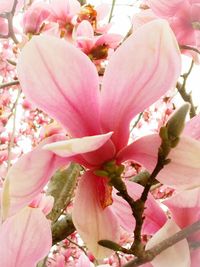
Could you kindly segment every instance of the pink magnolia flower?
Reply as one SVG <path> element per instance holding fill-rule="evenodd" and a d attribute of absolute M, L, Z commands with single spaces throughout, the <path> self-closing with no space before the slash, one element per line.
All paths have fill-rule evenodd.
<path fill-rule="evenodd" d="M 158 17 L 167 19 L 175 34 L 179 44 L 182 45 L 188 45 L 196 47 L 200 47 L 200 0 L 170 0 L 172 1 L 164 0 L 161 1 L 157 0 L 148 0 L 147 3 L 153 11 Z"/>
<path fill-rule="evenodd" d="M 109 52 L 117 47 L 122 39 L 122 36 L 117 34 L 111 34 L 107 33 L 100 36 L 95 36 L 94 34 L 94 30 L 90 23 L 86 20 L 83 20 L 78 26 L 75 32 L 75 36 L 77 47 L 79 47 L 83 52 L 89 56 L 91 60 L 96 61 L 104 60 L 107 59 Z"/>
<path fill-rule="evenodd" d="M 101 33 L 101 34 L 105 33 L 110 29 L 111 25 L 111 23 L 106 24 L 103 21 L 108 14 L 109 14 L 110 8 L 108 4 L 107 4 L 104 3 L 97 6 L 95 6 L 88 4 L 82 6 L 79 13 L 77 18 L 77 22 L 79 23 L 85 20 L 87 20 L 91 25 L 96 33 Z"/>
<path fill-rule="evenodd" d="M 139 112 L 150 105 L 174 85 L 180 72 L 180 55 L 173 35 L 165 21 L 155 21 L 144 26 L 133 36 L 129 37 L 111 58 L 103 79 L 101 93 L 98 87 L 98 77 L 95 67 L 85 55 L 71 45 L 64 43 L 59 39 L 48 37 L 42 37 L 34 38 L 23 50 L 18 66 L 18 73 L 22 88 L 30 100 L 61 123 L 75 139 L 50 144 L 44 148 L 54 151 L 57 155 L 72 158 L 91 170 L 85 173 L 80 182 L 74 203 L 73 216 L 74 223 L 82 238 L 97 257 L 105 257 L 105 249 L 97 245 L 97 241 L 101 239 L 108 239 L 117 241 L 119 237 L 118 231 L 119 223 L 110 205 L 112 203 L 111 190 L 106 178 L 99 177 L 94 174 L 94 170 L 99 169 L 102 165 L 115 158 L 118 165 L 122 162 L 128 148 L 127 144 L 129 136 L 129 124 L 132 118 Z M 140 155 L 141 151 L 137 144 L 132 148 L 133 154 L 130 159 Z M 157 147 L 152 153 L 156 159 L 157 153 Z M 36 79 L 39 74 L 43 73 L 40 80 Z M 179 180 L 182 174 L 176 172 Z M 149 144 L 152 148 L 154 144 L 151 140 Z M 141 145 L 142 150 L 145 154 L 145 148 Z M 55 58 L 54 51 L 58 54 Z M 177 154 L 180 149 L 176 148 Z M 156 136 L 152 140 L 160 137 Z M 32 67 L 37 65 L 37 68 Z"/>
<path fill-rule="evenodd" d="M 42 23 L 43 23 L 45 19 L 47 19 L 50 14 L 50 10 L 49 5 L 43 2 L 38 2 L 40 3 L 35 2 L 37 3 L 33 3 L 29 9 L 24 13 L 23 20 L 23 24 L 24 32 L 27 33 L 33 34 L 37 34 L 41 31 Z"/>
<path fill-rule="evenodd" d="M 76 22 L 74 20 L 75 17 L 78 13 L 80 9 L 80 3 L 76 0 L 53 0 L 50 5 L 51 13 L 49 20 L 54 22 L 58 23 L 61 31 L 61 36 L 63 36 L 67 35 L 68 36 L 66 37 L 71 36 L 74 26 L 74 25 Z"/>
<path fill-rule="evenodd" d="M 58 39 L 46 36 L 33 38 L 23 50 L 18 65 L 18 74 L 22 88 L 31 101 L 53 117 L 63 125 L 74 139 L 54 143 L 44 146 L 45 149 L 50 150 L 59 156 L 80 163 L 88 169 L 80 181 L 74 203 L 73 220 L 78 232 L 97 258 L 104 257 L 107 251 L 96 243 L 101 239 L 109 239 L 117 242 L 119 237 L 119 223 L 110 205 L 112 203 L 111 188 L 108 184 L 107 177 L 96 176 L 94 171 L 100 169 L 107 161 L 116 160 L 116 167 L 127 159 L 136 159 L 152 170 L 155 166 L 160 139 L 158 135 L 151 135 L 140 139 L 127 146 L 129 135 L 129 124 L 132 118 L 155 101 L 174 85 L 180 72 L 180 56 L 175 39 L 166 22 L 162 21 L 153 21 L 140 28 L 134 35 L 129 37 L 117 50 L 111 58 L 103 78 L 101 92 L 98 86 L 99 80 L 95 67 L 87 57 L 73 46 Z M 200 146 L 198 142 L 187 137 L 182 137 L 180 143 L 170 154 L 171 163 L 162 170 L 159 179 L 165 183 L 183 185 L 199 184 L 200 163 L 195 157 L 200 154 Z M 39 175 L 36 182 L 31 179 L 27 184 L 26 198 L 29 197 L 30 183 L 32 183 L 31 190 L 38 188 L 46 183 L 48 174 L 47 172 L 49 161 L 41 166 L 40 172 L 46 175 Z M 25 191 L 18 200 L 23 202 Z M 15 191 L 19 186 L 19 180 L 15 185 Z M 36 162 L 41 161 L 39 155 Z"/>

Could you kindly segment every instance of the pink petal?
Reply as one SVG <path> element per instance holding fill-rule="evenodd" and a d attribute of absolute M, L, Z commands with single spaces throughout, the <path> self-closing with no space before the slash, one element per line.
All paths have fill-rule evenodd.
<path fill-rule="evenodd" d="M 9 34 L 8 33 L 8 23 L 6 19 L 0 17 L 0 34 L 5 35 Z"/>
<path fill-rule="evenodd" d="M 49 214 L 53 207 L 54 203 L 54 197 L 53 197 L 49 195 L 48 196 L 41 193 L 41 194 L 38 195 L 29 205 L 29 207 L 36 208 L 40 208 L 45 215 Z"/>
<path fill-rule="evenodd" d="M 143 26 L 126 40 L 116 51 L 111 58 L 103 79 L 102 90 L 101 115 L 101 119 L 104 132 L 114 131 L 112 139 L 118 149 L 126 145 L 129 137 L 129 123 L 134 116 L 156 101 L 160 97 L 169 89 L 174 86 L 180 73 L 180 55 L 175 38 L 166 21 L 160 20 L 155 20 Z"/>
<path fill-rule="evenodd" d="M 197 140 L 200 140 L 200 115 L 196 115 L 196 116 L 191 119 L 191 120 L 187 122 L 183 132 L 185 136 L 186 135 L 187 135 Z"/>
<path fill-rule="evenodd" d="M 51 247 L 51 231 L 50 224 L 42 212 L 38 209 L 33 209 L 27 207 L 19 212 L 15 215 L 9 218 L 1 225 L 0 230 L 0 241 L 1 247 L 0 252 L 1 266 L 10 267 L 35 267 L 39 260 L 43 259 L 48 253 Z"/>
<path fill-rule="evenodd" d="M 111 207 L 107 207 L 103 209 L 100 202 L 101 194 L 100 190 L 102 178 L 96 176 L 91 172 L 86 172 L 79 182 L 78 188 L 75 197 L 74 205 L 72 215 L 73 221 L 76 228 L 81 237 L 86 244 L 88 248 L 94 255 L 98 259 L 103 258 L 111 254 L 112 251 L 101 246 L 97 244 L 98 241 L 104 239 L 111 240 L 117 242 L 119 241 L 119 226 L 115 216 L 114 215 L 111 210 Z"/>
<path fill-rule="evenodd" d="M 168 199 L 163 201 L 163 205 L 164 203 L 169 209 L 172 214 L 173 218 L 177 225 L 181 228 L 183 228 L 192 224 L 199 220 L 200 220 L 200 188 L 195 188 L 197 189 L 190 190 L 186 190 L 177 194 L 174 196 Z M 189 240 L 199 241 L 200 239 L 200 233 L 196 232 L 193 236 L 189 236 Z"/>
<path fill-rule="evenodd" d="M 85 153 L 97 150 L 100 147 L 107 142 L 110 138 L 112 134 L 112 132 L 110 133 L 94 136 L 85 137 L 73 139 L 63 141 L 53 142 L 55 143 L 46 144 L 43 148 L 43 149 L 51 151 L 58 155 L 62 157 L 66 157 L 73 156 L 73 155 Z"/>
<path fill-rule="evenodd" d="M 167 267 L 171 266 L 182 267 L 191 267 L 190 262 L 190 256 L 189 247 L 187 241 L 184 239 L 161 253 L 151 262 L 153 266 L 154 267 Z M 180 229 L 175 223 L 173 220 L 168 220 L 164 226 L 151 238 L 148 242 L 146 246 L 146 249 L 150 249 L 154 246 L 158 244 L 160 242 L 171 236 L 180 230 Z"/>
<path fill-rule="evenodd" d="M 71 44 L 57 38 L 49 36 L 39 36 L 32 39 L 24 48 L 19 59 L 18 68 L 18 76 L 23 90 L 26 95 L 33 103 L 65 126 L 66 128 L 73 137 L 80 137 L 90 135 L 95 135 L 100 133 L 99 113 L 99 100 L 98 77 L 95 67 L 85 55 Z"/>
<path fill-rule="evenodd" d="M 76 43 L 77 45 L 84 53 L 89 54 L 94 44 L 94 31 L 91 25 L 87 20 L 83 20 L 78 26 L 75 33 Z"/>
<path fill-rule="evenodd" d="M 62 140 L 60 136 L 53 136 L 41 142 L 39 146 L 32 151 L 22 156 L 10 169 L 7 175 L 4 185 L 3 189 L 2 206 L 2 215 L 4 219 L 8 216 L 12 215 L 18 211 L 18 210 L 27 205 L 43 190 L 43 188 L 57 169 L 62 166 L 66 165 L 70 161 L 65 158 L 61 158 L 57 156 L 53 153 L 42 149 L 44 144 L 58 140 Z"/>
<path fill-rule="evenodd" d="M 71 22 L 71 20 L 80 10 L 80 5 L 79 1 L 75 0 L 53 0 L 51 3 L 52 13 L 52 17 L 59 22 L 63 21 L 63 24 L 69 22 Z"/>
<path fill-rule="evenodd" d="M 166 220 L 166 216 L 164 212 L 151 194 L 149 194 L 146 204 L 146 208 L 144 214 L 145 218 L 143 228 L 143 233 L 146 234 L 153 234 L 156 232 L 165 224 Z M 130 208 L 128 204 L 120 197 L 116 195 L 116 191 L 114 190 L 115 194 L 113 196 L 114 201 L 112 205 L 112 209 L 115 213 L 119 219 L 119 221 L 122 227 L 127 231 L 131 233 L 132 233 L 135 227 L 135 219 L 134 219 Z M 143 191 L 143 186 L 133 182 L 126 182 L 127 189 L 130 196 L 135 200 L 137 200 L 141 195 Z"/>
<path fill-rule="evenodd" d="M 185 16 L 183 19 L 182 17 L 174 19 L 170 25 L 174 32 L 176 37 L 179 44 L 183 45 L 187 45 L 196 46 L 195 32 L 193 28 L 192 27 L 191 21 L 190 14 L 185 14 Z M 187 12 L 189 13 L 188 9 Z"/>
<path fill-rule="evenodd" d="M 191 267 L 199 267 L 200 257 L 200 252 L 199 247 L 198 249 L 191 251 Z"/>
<path fill-rule="evenodd" d="M 94 31 L 91 24 L 88 22 L 90 21 L 84 20 L 77 26 L 76 32 L 76 36 L 79 37 L 86 37 L 92 39 L 94 38 Z"/>
<path fill-rule="evenodd" d="M 145 24 L 151 21 L 160 18 L 156 16 L 155 13 L 153 13 L 151 9 L 146 9 L 148 10 L 144 10 L 138 13 L 134 14 L 133 19 L 132 17 L 133 31 L 135 31 L 136 30 Z"/>
<path fill-rule="evenodd" d="M 173 149 L 171 151 L 168 157 L 172 161 L 162 169 L 157 177 L 160 182 L 166 185 L 179 188 L 179 189 L 188 188 L 198 187 L 200 184 L 200 142 L 185 136 L 181 136 L 179 144 Z M 155 134 L 143 137 L 139 139 L 127 147 L 119 153 L 118 158 L 120 162 L 130 159 L 134 159 L 142 164 L 151 172 L 152 172 L 156 165 L 157 159 L 157 154 L 161 141 L 160 136 Z"/>
<path fill-rule="evenodd" d="M 111 34 L 107 33 L 109 34 L 104 34 L 100 36 L 97 40 L 95 44 L 97 46 L 103 45 L 107 45 L 110 48 L 115 49 L 119 44 L 122 39 L 122 36 L 118 34 Z"/>
<path fill-rule="evenodd" d="M 77 264 L 76 262 L 76 267 L 91 267 L 95 266 L 93 264 L 85 254 L 84 253 L 82 254 L 81 255 L 78 259 Z"/>
<path fill-rule="evenodd" d="M 174 15 L 177 11 L 180 8 L 178 7 L 184 4 L 182 3 L 187 1 L 179 0 L 147 0 L 147 3 L 151 9 L 155 12 L 155 14 L 161 17 L 170 17 Z"/>

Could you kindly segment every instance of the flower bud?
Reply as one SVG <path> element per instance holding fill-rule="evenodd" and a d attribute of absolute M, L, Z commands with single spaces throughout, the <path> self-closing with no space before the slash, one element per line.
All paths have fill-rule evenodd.
<path fill-rule="evenodd" d="M 168 121 L 166 126 L 168 131 L 168 136 L 170 140 L 174 140 L 178 138 L 176 137 L 179 137 L 183 130 L 184 129 L 185 121 L 187 114 L 190 108 L 190 104 L 188 103 L 183 104 L 180 108 L 176 110 Z"/>

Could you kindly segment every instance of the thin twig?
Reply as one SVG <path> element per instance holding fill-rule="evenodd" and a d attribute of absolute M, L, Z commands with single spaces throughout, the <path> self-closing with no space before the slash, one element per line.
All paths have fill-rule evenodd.
<path fill-rule="evenodd" d="M 14 142 L 15 134 L 16 126 L 16 122 L 17 106 L 20 96 L 21 92 L 21 90 L 18 90 L 16 101 L 15 100 L 13 111 L 13 126 L 12 130 L 11 139 L 8 145 L 8 157 L 7 166 L 7 170 L 9 170 L 11 162 L 11 152 Z"/>
<path fill-rule="evenodd" d="M 117 258 L 119 266 L 120 267 L 122 266 L 120 256 L 118 252 L 115 252 L 115 254 Z"/>
<path fill-rule="evenodd" d="M 161 242 L 145 252 L 145 256 L 140 258 L 137 258 L 129 262 L 122 267 L 136 267 L 148 262 L 152 261 L 155 257 L 165 250 L 169 248 L 182 240 L 188 237 L 192 234 L 197 232 L 200 231 L 200 220 L 191 225 L 184 228 L 180 231 L 176 233 L 170 237 Z"/>
<path fill-rule="evenodd" d="M 1 89 L 15 85 L 19 85 L 19 81 L 17 80 L 9 82 L 1 84 L 0 85 L 0 89 Z"/>
<path fill-rule="evenodd" d="M 13 19 L 16 9 L 18 2 L 18 0 L 14 0 L 13 6 L 11 11 L 9 12 L 5 12 L 7 13 L 0 14 L 1 17 L 7 19 L 8 23 L 8 34 L 4 35 L 3 36 L 1 33 L 0 38 L 6 39 L 10 37 L 15 42 L 13 43 L 18 44 L 19 42 L 16 37 L 14 32 L 13 25 Z"/>
<path fill-rule="evenodd" d="M 180 45 L 180 47 L 179 45 L 180 49 L 186 50 L 190 50 L 196 52 L 196 53 L 200 54 L 200 51 L 196 48 L 185 45 Z"/>
<path fill-rule="evenodd" d="M 141 118 L 143 114 L 143 112 L 139 113 L 139 114 L 137 118 L 132 127 L 130 132 L 134 131 L 133 130 L 137 125 Z"/>
<path fill-rule="evenodd" d="M 108 23 L 110 23 L 113 16 L 113 13 L 115 5 L 116 0 L 112 0 L 112 4 L 110 13 Z"/>
<path fill-rule="evenodd" d="M 87 253 L 84 248 L 72 240 L 67 237 L 66 239 L 71 243 L 73 244 L 83 251 L 86 256 L 87 256 Z"/>

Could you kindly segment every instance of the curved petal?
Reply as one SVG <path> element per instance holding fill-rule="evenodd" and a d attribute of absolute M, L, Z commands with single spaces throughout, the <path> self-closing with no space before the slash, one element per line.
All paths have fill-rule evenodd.
<path fill-rule="evenodd" d="M 18 75 L 22 89 L 28 98 L 37 106 L 61 123 L 69 132 L 74 137 L 79 137 L 91 135 L 95 135 L 100 133 L 99 114 L 99 100 L 98 77 L 95 67 L 85 55 L 71 44 L 57 38 L 49 36 L 40 36 L 38 37 L 33 37 L 31 41 L 26 45 L 22 51 L 18 64 Z"/>
<path fill-rule="evenodd" d="M 191 120 L 187 122 L 183 131 L 183 134 L 186 135 L 187 135 L 197 140 L 200 140 L 200 115 L 196 115 L 196 116 L 191 119 Z"/>
<path fill-rule="evenodd" d="M 51 3 L 52 16 L 54 20 L 56 20 L 60 22 L 62 21 L 64 24 L 71 21 L 71 20 L 80 10 L 80 5 L 79 1 L 75 0 L 53 0 Z"/>
<path fill-rule="evenodd" d="M 51 229 L 50 224 L 40 209 L 35 209 L 27 207 L 19 212 L 15 215 L 7 219 L 0 227 L 0 240 L 1 248 L 0 250 L 1 266 L 12 267 L 35 267 L 39 260 L 45 257 L 48 253 L 51 247 L 52 242 L 51 237 Z"/>
<path fill-rule="evenodd" d="M 101 120 L 104 132 L 114 131 L 112 139 L 119 150 L 121 148 L 127 144 L 129 133 L 129 125 L 130 121 L 135 115 L 143 110 L 153 103 L 175 84 L 180 72 L 180 66 L 181 60 L 179 50 L 174 36 L 168 25 L 168 23 L 162 20 L 155 20 L 141 27 L 122 44 L 116 51 L 111 58 L 103 79 L 101 105 Z"/>
<path fill-rule="evenodd" d="M 198 247 L 198 249 L 191 251 L 191 267 L 199 267 L 200 257 L 200 250 Z"/>
<path fill-rule="evenodd" d="M 84 20 L 82 21 L 81 21 L 79 25 L 78 25 L 75 33 L 76 35 L 76 37 L 85 37 L 90 39 L 93 40 L 94 36 L 94 31 L 91 24 L 88 22 L 90 21 Z"/>
<path fill-rule="evenodd" d="M 100 190 L 102 181 L 103 178 L 95 176 L 92 172 L 86 172 L 79 182 L 78 188 L 75 197 L 72 215 L 73 221 L 76 228 L 81 237 L 86 244 L 88 248 L 94 255 L 98 259 L 103 258 L 109 255 L 113 252 L 112 251 L 101 246 L 97 242 L 103 239 L 111 240 L 115 242 L 119 242 L 119 225 L 116 218 L 112 212 L 110 206 L 103 209 L 101 203 L 101 194 Z"/>
<path fill-rule="evenodd" d="M 110 48 L 115 49 L 119 44 L 122 39 L 122 36 L 118 34 L 110 33 L 106 33 L 108 34 L 104 34 L 97 38 L 95 45 L 97 46 L 106 45 Z"/>
<path fill-rule="evenodd" d="M 87 256 L 83 253 L 83 255 L 82 253 L 78 259 L 77 264 L 76 262 L 76 267 L 94 267 L 93 263 L 91 262 Z"/>
<path fill-rule="evenodd" d="M 190 224 L 194 223 L 200 219 L 200 188 L 195 188 L 197 189 L 189 190 L 185 190 L 168 199 L 163 201 L 163 205 L 164 203 L 170 210 L 176 223 L 179 227 L 183 228 L 190 225 Z"/>
<path fill-rule="evenodd" d="M 168 199 L 163 201 L 163 205 L 164 203 L 169 209 L 172 215 L 174 220 L 179 227 L 183 228 L 192 224 L 200 220 L 200 188 L 195 188 L 197 189 L 189 190 L 185 190 Z M 200 259 L 200 253 L 199 249 L 196 249 L 191 251 L 191 267 L 197 267 Z M 198 232 L 197 232 L 192 235 L 188 236 L 188 241 L 191 243 L 199 242 L 200 238 L 200 233 Z"/>
<path fill-rule="evenodd" d="M 39 146 L 32 151 L 22 156 L 10 169 L 8 173 L 3 187 L 2 204 L 2 215 L 3 219 L 17 212 L 18 210 L 27 205 L 43 190 L 43 188 L 57 169 L 62 166 L 66 165 L 69 161 L 68 159 L 59 157 L 53 153 L 48 151 L 43 150 L 42 148 L 46 143 L 51 142 L 63 139 L 59 136 L 53 136 L 41 142 Z"/>
<path fill-rule="evenodd" d="M 190 253 L 188 244 L 186 240 L 184 239 L 162 252 L 151 262 L 153 266 L 154 267 L 167 267 L 171 266 L 182 267 L 191 267 L 190 262 Z M 164 226 L 160 229 L 146 245 L 146 249 L 150 249 L 154 246 L 158 244 L 160 242 L 171 236 L 180 230 L 180 229 L 175 223 L 173 220 L 168 220 Z"/>
<path fill-rule="evenodd" d="M 99 148 L 107 142 L 110 138 L 112 134 L 112 132 L 110 133 L 94 136 L 90 136 L 79 138 L 61 141 L 56 142 L 48 144 L 46 144 L 43 148 L 43 149 L 51 151 L 58 155 L 62 157 L 66 157 L 73 156 L 73 155 L 85 153 L 97 150 Z"/>
<path fill-rule="evenodd" d="M 200 186 L 200 142 L 185 136 L 181 136 L 179 144 L 175 148 L 170 151 L 168 158 L 172 161 L 162 169 L 156 178 L 162 183 L 180 189 L 197 187 Z M 130 159 L 137 161 L 144 165 L 151 173 L 156 166 L 158 149 L 161 143 L 160 136 L 155 134 L 143 137 L 139 139 L 127 147 L 119 153 L 118 158 L 120 162 Z"/>
<path fill-rule="evenodd" d="M 141 12 L 134 14 L 133 18 L 132 19 L 133 31 L 137 30 L 139 28 L 145 24 L 153 20 L 158 19 L 160 18 L 154 14 L 156 13 L 153 13 L 151 9 L 145 9 L 147 10 L 142 10 Z"/>
<path fill-rule="evenodd" d="M 77 27 L 75 34 L 76 42 L 77 45 L 84 53 L 89 54 L 94 44 L 94 31 L 91 24 L 87 20 L 83 20 Z"/>
<path fill-rule="evenodd" d="M 153 11 L 157 15 L 161 17 L 170 17 L 174 16 L 177 11 L 178 10 L 180 5 L 182 6 L 185 3 L 182 3 L 187 1 L 183 0 L 185 1 L 181 0 L 147 0 L 147 3 L 149 6 Z"/>
<path fill-rule="evenodd" d="M 145 217 L 143 227 L 143 233 L 146 234 L 153 234 L 156 232 L 165 224 L 166 220 L 166 216 L 164 212 L 151 194 L 149 194 L 146 202 L 144 214 Z M 129 206 L 120 196 L 116 195 L 116 190 L 114 190 L 113 199 L 112 209 L 115 213 L 119 219 L 119 221 L 122 227 L 127 231 L 131 233 L 133 232 L 135 225 L 135 220 L 133 217 L 132 212 Z M 127 181 L 126 184 L 129 195 L 135 200 L 137 200 L 142 194 L 144 187 L 136 183 Z"/>

